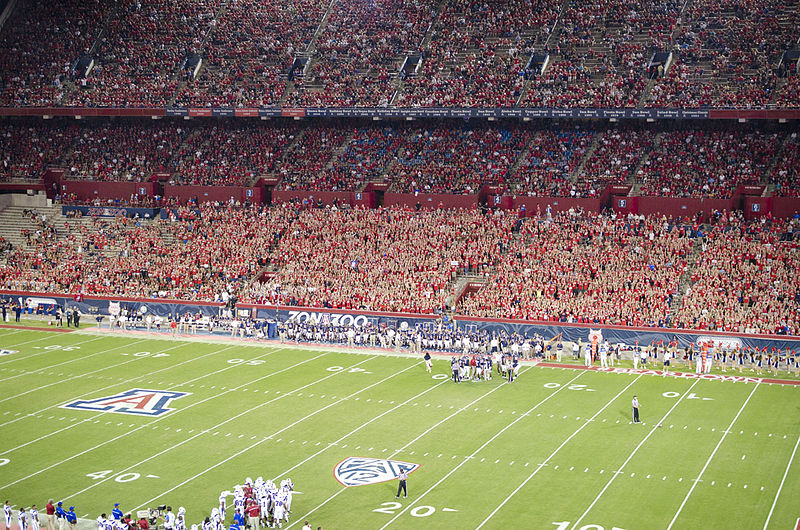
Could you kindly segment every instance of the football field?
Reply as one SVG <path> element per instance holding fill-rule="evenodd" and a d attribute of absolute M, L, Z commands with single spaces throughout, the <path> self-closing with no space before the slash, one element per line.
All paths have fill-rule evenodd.
<path fill-rule="evenodd" d="M 221 491 L 231 491 L 247 477 L 281 480 L 290 476 L 296 488 L 289 527 L 299 529 L 307 518 L 314 528 L 524 528 L 597 530 L 671 528 L 796 528 L 800 512 L 800 386 L 733 377 L 719 380 L 524 365 L 518 380 L 509 385 L 496 375 L 492 381 L 454 383 L 449 380 L 449 360 L 437 357 L 430 375 L 421 360 L 410 355 L 377 355 L 279 344 L 213 340 L 185 340 L 81 331 L 70 333 L 0 328 L 0 498 L 18 507 L 61 499 L 83 519 L 93 519 L 119 502 L 126 513 L 163 504 L 186 507 L 188 524 L 199 523 L 216 505 Z M 408 498 L 397 498 L 396 466 L 409 466 Z M 643 423 L 631 424 L 631 400 L 637 394 Z"/>

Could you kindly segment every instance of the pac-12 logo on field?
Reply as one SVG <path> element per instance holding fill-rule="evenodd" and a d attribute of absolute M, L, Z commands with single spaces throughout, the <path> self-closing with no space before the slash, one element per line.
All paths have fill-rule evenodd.
<path fill-rule="evenodd" d="M 190 393 L 181 392 L 139 389 L 134 389 L 114 395 L 90 400 L 80 400 L 65 404 L 61 408 L 129 414 L 145 416 L 159 416 L 174 410 L 168 407 L 173 400 L 187 395 Z"/>
<path fill-rule="evenodd" d="M 350 457 L 337 464 L 334 470 L 334 476 L 340 483 L 347 487 L 374 484 L 396 479 L 401 471 L 411 473 L 419 468 L 419 464 L 377 458 L 357 457 Z"/>

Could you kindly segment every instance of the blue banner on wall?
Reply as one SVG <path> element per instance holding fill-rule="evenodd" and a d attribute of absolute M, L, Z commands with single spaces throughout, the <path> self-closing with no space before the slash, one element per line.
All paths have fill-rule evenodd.
<path fill-rule="evenodd" d="M 601 325 L 588 327 L 536 324 L 509 321 L 501 322 L 467 321 L 469 320 L 456 320 L 457 326 L 466 330 L 479 329 L 495 332 L 517 333 L 530 336 L 537 333 L 548 339 L 561 335 L 563 341 L 576 342 L 580 339 L 587 343 L 590 330 L 600 330 L 604 339 L 613 344 L 620 343 L 632 346 L 637 342 L 642 346 L 650 345 L 653 341 L 666 343 L 675 337 L 682 348 L 694 343 L 711 341 L 715 344 L 726 344 L 730 346 L 761 348 L 800 349 L 800 337 L 789 337 L 783 339 L 727 334 L 707 334 L 697 331 L 654 329 L 650 331 L 645 328 L 637 329 L 621 329 L 605 328 Z"/>

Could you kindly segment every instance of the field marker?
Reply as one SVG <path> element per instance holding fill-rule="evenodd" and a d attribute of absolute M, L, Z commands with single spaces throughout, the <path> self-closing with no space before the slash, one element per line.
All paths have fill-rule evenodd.
<path fill-rule="evenodd" d="M 504 386 L 495 386 L 495 387 L 459 409 L 449 416 L 441 420 L 427 429 L 419 435 L 410 441 L 402 448 L 396 452 L 389 456 L 390 459 L 400 452 L 401 452 L 439 426 L 451 418 L 466 410 L 474 404 L 501 388 Z M 342 488 L 294 522 L 288 528 L 294 526 L 298 521 L 303 520 L 320 508 L 325 505 L 347 489 Z M 475 458 L 475 455 L 481 450 L 479 449 L 472 454 L 465 457 L 457 467 L 470 460 Z M 523 417 L 521 414 L 514 423 Z M 578 378 L 580 374 L 570 381 L 571 382 Z M 530 368 L 524 368 L 522 374 Z M 481 458 L 482 463 L 486 458 Z M 409 454 L 415 454 L 412 450 Z M 451 404 L 450 409 L 454 408 Z"/>
<path fill-rule="evenodd" d="M 32 357 L 58 350 L 50 350 L 44 349 L 43 351 L 28 355 L 16 357 L 12 356 L 10 359 L 3 361 L 0 365 L 4 366 L 11 363 L 24 359 L 29 359 Z M 51 339 L 58 336 L 48 332 L 46 335 L 40 338 L 9 345 L 4 345 L 4 347 L 10 348 L 17 348 L 23 345 L 38 342 L 44 340 Z M 89 339 L 72 344 L 69 346 L 75 346 L 98 340 L 103 337 L 97 337 L 93 339 Z"/>
<path fill-rule="evenodd" d="M 697 482 L 694 482 L 682 502 L 667 528 L 667 530 L 670 530 L 679 516 L 683 508 L 696 487 Z M 726 437 L 727 433 L 722 436 L 701 470 L 697 477 L 698 482 L 701 479 L 708 466 Z M 758 382 L 754 387 L 726 430 L 729 431 L 732 427 L 744 409 L 759 386 L 760 382 Z"/>
<path fill-rule="evenodd" d="M 180 484 L 164 492 L 150 500 L 147 501 L 136 508 L 134 510 L 150 504 L 155 500 L 162 496 L 167 494 L 195 479 L 214 469 L 249 450 L 258 445 L 268 438 L 263 439 L 265 440 L 260 440 L 244 449 L 234 454 L 201 472 L 191 477 Z M 344 398 L 342 398 L 338 401 L 330 404 L 309 414 L 305 417 L 291 424 L 277 432 L 275 434 L 282 432 L 288 429 L 310 417 L 320 412 L 345 400 L 348 398 L 365 391 L 386 381 L 406 371 L 419 366 L 423 362 L 419 362 L 412 365 L 407 368 L 393 374 L 354 393 Z M 404 403 L 411 401 L 411 399 L 418 399 L 419 396 L 414 396 L 408 400 Z M 438 387 L 440 385 L 438 384 L 430 388 L 427 390 L 431 390 Z M 334 372 L 330 377 L 339 373 L 343 373 L 344 371 L 339 372 Z M 498 386 L 488 393 L 490 393 L 497 389 L 502 388 Z M 386 411 L 379 416 L 381 416 L 386 414 L 390 411 Z M 394 452 L 390 457 L 390 458 L 394 456 L 398 452 Z M 289 469 L 291 470 L 295 468 L 301 464 L 299 464 Z M 407 448 L 410 443 L 405 445 L 403 449 Z M 440 384 L 450 381 L 448 380 L 444 380 Z M 355 366 L 367 361 L 363 361 L 353 366 Z M 140 464 L 137 464 L 127 469 L 135 467 Z M 279 475 L 273 480 L 278 480 Z M 282 475 L 288 473 L 286 470 Z M 378 418 L 373 418 L 372 422 L 373 421 Z M 305 517 L 298 519 L 299 520 L 304 519 Z M 327 447 L 320 451 L 324 451 Z M 401 403 L 398 407 L 403 405 Z M 345 489 L 343 488 L 339 493 Z M 371 357 L 366 360 L 372 359 Z M 302 462 L 304 462 L 309 459 L 307 459 Z M 476 399 L 473 403 L 477 401 Z"/>
<path fill-rule="evenodd" d="M 466 457 L 456 466 L 429 488 L 422 494 L 401 510 L 380 529 L 383 530 L 389 526 L 404 513 L 422 499 L 435 488 L 469 461 Z M 471 454 L 473 456 L 481 451 L 507 430 L 523 419 L 523 415 L 514 420 L 499 431 L 485 442 Z M 565 388 L 574 382 L 584 371 L 580 374 L 551 393 L 526 412 L 530 414 L 540 406 L 545 403 Z"/>
<path fill-rule="evenodd" d="M 7 485 L 0 487 L 2 489 L 23 481 L 41 473 L 71 460 L 98 448 L 148 427 L 166 418 L 173 418 L 174 414 L 161 416 L 154 420 L 135 429 L 129 431 L 91 447 L 63 460 L 38 471 L 32 473 Z M 261 377 L 247 384 L 248 384 L 277 375 L 293 368 L 324 356 L 327 354 L 323 353 L 315 357 L 310 358 L 280 370 Z M 204 403 L 233 391 L 234 390 L 230 390 L 221 394 L 218 394 L 190 404 L 174 412 L 178 413 L 187 410 L 194 406 Z M 249 409 L 223 422 L 208 429 L 203 432 L 209 432 L 209 430 L 220 426 L 249 412 Z M 176 447 L 202 434 L 202 432 L 190 438 L 171 447 L 172 448 Z M 265 354 L 259 357 L 267 356 L 283 348 L 282 347 Z M 215 372 L 217 373 L 236 366 L 237 365 L 231 365 Z M 258 405 L 257 408 L 275 400 L 271 400 Z M 230 346 L 219 351 L 221 352 L 235 346 Z M 94 483 L 96 485 L 108 479 L 101 479 L 100 482 Z M 203 375 L 203 377 L 214 374 L 214 372 Z M 130 470 L 129 467 L 122 472 Z M 90 486 L 88 489 L 94 486 Z"/>
<path fill-rule="evenodd" d="M 80 424 L 80 423 L 78 423 L 56 430 L 32 440 L 0 453 L 0 455 L 4 455 L 36 442 L 54 435 Z M 220 350 L 213 351 L 198 357 L 193 358 L 161 369 L 153 373 L 174 368 L 178 366 L 198 360 L 214 354 L 220 353 L 231 348 L 227 347 Z M 83 423 L 90 422 L 106 414 L 106 411 L 81 421 Z M 110 385 L 93 391 L 78 397 L 83 397 L 92 393 L 117 385 Z M 52 407 L 47 407 L 46 409 L 42 409 L 29 415 L 29 416 L 37 414 L 37 413 Z M 179 345 L 161 351 L 168 351 L 181 346 Z M 133 382 L 140 378 L 132 378 L 129 382 Z M 218 372 L 214 372 L 211 374 L 206 375 L 212 375 Z M 110 424 L 110 421 L 105 424 Z M 6 424 L 2 424 L 1 427 Z"/>
<path fill-rule="evenodd" d="M 667 412 L 648 433 L 639 443 L 618 469 L 622 470 L 654 432 L 658 429 L 657 425 L 662 424 L 675 408 L 680 404 L 693 388 L 700 380 L 696 379 L 692 384 L 671 407 Z M 615 473 L 585 511 L 575 522 L 572 527 L 573 530 L 578 527 L 580 523 L 603 495 L 618 476 Z"/>
<path fill-rule="evenodd" d="M 800 436 L 798 436 L 798 439 L 795 445 L 786 468 L 768 515 L 764 525 L 764 530 L 768 528 L 771 518 L 778 501 L 779 496 L 793 461 L 799 445 L 800 445 Z M 800 527 L 800 519 L 797 520 L 796 528 Z M 761 490 L 765 489 L 762 485 Z"/>
<path fill-rule="evenodd" d="M 74 362 L 101 354 L 112 350 L 98 351 L 97 353 L 68 360 L 39 369 L 2 379 L 0 379 L 0 382 L 23 376 L 23 375 L 39 373 L 45 373 L 44 370 L 51 370 L 55 367 Z M 7 364 L 16 360 L 26 360 L 33 356 L 45 353 L 54 353 L 65 350 L 58 349 L 44 350 L 32 355 L 19 357 L 15 357 L 3 364 Z M 82 341 L 66 347 L 73 347 L 81 344 L 85 344 L 101 338 L 100 336 L 98 338 Z M 13 371 L 17 370 L 11 369 Z"/>
<path fill-rule="evenodd" d="M 45 385 L 40 385 L 24 392 L 18 393 L 12 396 L 0 399 L 0 403 L 46 388 L 72 380 L 81 378 L 99 372 L 118 367 L 147 357 L 136 357 L 125 361 L 81 374 L 75 375 L 71 375 L 66 379 L 61 379 Z M 87 355 L 67 362 L 86 359 L 118 349 L 127 347 L 130 345 L 125 345 L 107 350 L 101 351 L 94 354 Z M 2 382 L 25 375 L 37 374 L 36 370 L 30 372 L 24 373 L 4 379 L 0 380 Z"/>

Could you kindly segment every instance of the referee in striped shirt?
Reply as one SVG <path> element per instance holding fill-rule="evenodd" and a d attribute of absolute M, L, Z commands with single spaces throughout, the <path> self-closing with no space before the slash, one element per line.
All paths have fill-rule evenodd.
<path fill-rule="evenodd" d="M 402 489 L 404 498 L 408 497 L 407 496 L 407 474 L 405 470 L 401 469 L 401 470 L 398 476 L 399 481 L 397 494 L 395 498 L 399 498 Z"/>

